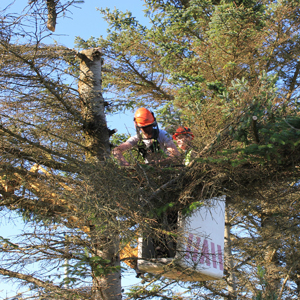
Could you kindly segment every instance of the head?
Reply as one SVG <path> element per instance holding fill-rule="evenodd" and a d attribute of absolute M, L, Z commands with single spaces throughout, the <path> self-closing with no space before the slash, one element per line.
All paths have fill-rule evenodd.
<path fill-rule="evenodd" d="M 193 140 L 194 136 L 191 131 L 188 127 L 179 127 L 176 131 L 173 136 L 173 139 L 176 140 L 178 147 L 183 150 L 188 150 L 191 146 L 191 141 Z"/>
<path fill-rule="evenodd" d="M 154 127 L 158 127 L 157 126 L 156 120 L 153 113 L 147 109 L 145 108 L 139 108 L 136 112 L 134 118 L 135 125 L 138 132 L 141 130 L 145 138 L 150 139 L 153 137 L 154 131 Z"/>

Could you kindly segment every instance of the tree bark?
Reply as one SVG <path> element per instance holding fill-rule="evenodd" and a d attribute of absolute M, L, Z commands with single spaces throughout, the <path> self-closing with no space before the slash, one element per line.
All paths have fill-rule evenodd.
<path fill-rule="evenodd" d="M 265 266 L 265 274 L 264 278 L 265 284 L 265 297 L 277 297 L 281 287 L 280 266 L 279 261 L 277 256 L 277 252 L 276 239 L 274 236 L 274 228 L 276 228 L 276 223 L 273 218 L 273 214 L 271 210 L 263 207 L 261 219 L 262 234 L 262 238 L 267 242 L 265 248 L 264 259 L 265 263 L 264 268 Z"/>
<path fill-rule="evenodd" d="M 47 0 L 48 17 L 47 24 L 47 28 L 53 32 L 55 31 L 56 23 L 57 14 L 56 11 L 56 1 L 54 0 Z"/>
<path fill-rule="evenodd" d="M 225 261 L 228 269 L 229 275 L 227 282 L 228 282 L 228 299 L 232 300 L 236 299 L 236 286 L 234 270 L 234 261 L 233 263 L 231 244 L 230 229 L 231 225 L 230 224 L 230 217 L 228 204 L 226 202 L 225 219 L 225 235 L 224 233 L 225 240 L 225 244 L 224 253 Z"/>
<path fill-rule="evenodd" d="M 97 49 L 84 50 L 77 54 L 80 59 L 80 69 L 79 92 L 81 99 L 82 106 L 81 110 L 84 121 L 85 143 L 86 149 L 86 160 L 92 163 L 94 159 L 98 159 L 99 161 L 103 161 L 110 156 L 109 134 L 107 126 L 104 105 L 104 101 L 101 91 L 101 69 L 103 62 L 100 51 Z M 94 244 L 93 255 L 110 262 L 100 266 L 104 269 L 104 273 L 99 273 L 99 269 L 97 263 L 91 263 L 93 279 L 93 300 L 121 300 L 121 284 L 120 261 L 118 253 L 119 242 L 118 235 L 113 229 L 108 227 L 106 231 L 100 233 L 95 230 L 91 230 L 91 238 Z"/>
<path fill-rule="evenodd" d="M 93 271 L 93 300 L 122 300 L 121 281 L 121 275 L 120 271 L 117 272 L 110 272 L 107 274 L 102 276 L 96 275 Z M 95 244 L 96 248 L 95 251 L 96 255 L 106 260 L 110 261 L 110 263 L 107 267 L 120 267 L 120 261 L 118 253 L 119 244 L 119 240 L 117 238 L 113 239 L 112 238 L 108 239 L 103 238 L 98 240 L 102 245 Z"/>
<path fill-rule="evenodd" d="M 80 59 L 80 64 L 79 93 L 81 98 L 82 108 L 82 116 L 85 122 L 84 129 L 86 141 L 87 155 L 87 160 L 92 157 L 96 157 L 100 160 L 103 160 L 108 157 L 110 153 L 109 138 L 104 107 L 105 102 L 102 96 L 101 86 L 102 82 L 101 75 L 101 69 L 103 62 L 100 51 L 97 49 L 87 49 L 89 50 L 84 50 L 77 54 Z"/>

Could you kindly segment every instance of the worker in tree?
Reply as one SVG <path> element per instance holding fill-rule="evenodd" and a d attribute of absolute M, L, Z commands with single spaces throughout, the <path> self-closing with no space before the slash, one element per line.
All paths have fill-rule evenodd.
<path fill-rule="evenodd" d="M 178 147 L 184 156 L 184 165 L 189 165 L 193 157 L 194 158 L 195 157 L 195 153 L 192 148 L 192 141 L 194 138 L 194 136 L 189 127 L 179 127 L 173 135 L 173 139 L 176 140 Z"/>
<path fill-rule="evenodd" d="M 113 152 L 114 157 L 119 161 L 122 166 L 129 166 L 129 164 L 123 156 L 123 152 L 132 148 L 136 146 L 139 152 L 145 160 L 145 163 L 156 164 L 167 164 L 172 162 L 176 157 L 180 157 L 180 153 L 177 148 L 172 139 L 165 130 L 159 130 L 154 114 L 146 108 L 139 108 L 136 112 L 134 116 L 134 121 L 136 129 L 137 134 L 126 141 L 114 149 Z"/>

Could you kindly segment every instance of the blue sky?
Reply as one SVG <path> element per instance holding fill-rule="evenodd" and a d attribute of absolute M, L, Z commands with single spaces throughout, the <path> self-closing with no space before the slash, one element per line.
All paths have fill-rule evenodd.
<path fill-rule="evenodd" d="M 107 7 L 112 10 L 116 8 L 124 12 L 127 10 L 132 12 L 132 13 L 142 24 L 147 25 L 147 19 L 145 18 L 143 10 L 145 9 L 143 0 L 112 0 L 108 1 L 98 0 L 86 0 L 85 3 L 80 5 L 80 8 L 74 9 L 73 7 L 71 18 L 59 18 L 56 31 L 53 37 L 57 42 L 70 48 L 74 48 L 74 42 L 76 35 L 86 40 L 92 36 L 97 38 L 101 35 L 105 37 L 107 34 L 107 23 L 102 18 L 101 13 L 95 8 L 103 8 Z M 111 116 L 107 116 L 108 127 L 112 129 L 114 128 L 118 129 L 118 133 L 127 133 L 129 132 L 134 135 L 135 131 L 133 120 L 134 112 L 127 112 L 126 114 L 122 113 Z"/>
<path fill-rule="evenodd" d="M 131 0 L 127 1 L 121 0 L 112 0 L 108 1 L 98 0 L 86 0 L 84 4 L 80 5 L 80 8 L 71 10 L 73 14 L 71 18 L 63 18 L 58 20 L 58 21 L 55 39 L 60 43 L 70 48 L 74 48 L 74 42 L 76 35 L 86 40 L 93 36 L 93 37 L 106 36 L 107 32 L 107 25 L 100 13 L 96 8 L 103 8 L 107 7 L 112 10 L 116 8 L 124 12 L 127 10 L 131 11 L 135 17 L 144 24 L 147 24 L 147 20 L 144 16 L 143 10 L 145 9 L 143 0 Z M 135 134 L 135 130 L 133 122 L 133 112 L 127 112 L 126 114 L 122 113 L 111 116 L 107 116 L 108 127 L 112 129 L 114 128 L 118 129 L 118 133 L 127 133 L 127 129 L 131 134 Z"/>
<path fill-rule="evenodd" d="M 79 8 L 70 8 L 71 13 L 68 13 L 66 17 L 60 16 L 57 20 L 56 30 L 50 37 L 53 41 L 50 40 L 49 43 L 56 42 L 70 48 L 74 48 L 74 42 L 76 35 L 86 40 L 92 36 L 96 38 L 100 36 L 106 37 L 107 33 L 107 23 L 103 20 L 101 15 L 97 8 L 104 8 L 108 7 L 112 10 L 116 8 L 124 12 L 127 10 L 132 12 L 133 16 L 137 18 L 143 25 L 147 25 L 148 23 L 143 11 L 145 8 L 143 0 L 112 0 L 108 1 L 100 0 L 85 0 L 85 3 L 76 5 Z M 133 118 L 134 112 L 127 112 L 126 114 L 122 113 L 111 116 L 107 116 L 108 127 L 112 129 L 116 128 L 119 133 L 127 133 L 134 134 L 135 130 L 133 122 Z M 0 0 L 0 11 L 13 2 L 15 3 L 11 6 L 11 12 L 20 12 L 28 2 L 27 0 Z"/>
<path fill-rule="evenodd" d="M 107 24 L 102 18 L 100 13 L 95 7 L 102 8 L 108 7 L 112 10 L 115 8 L 125 12 L 127 10 L 131 11 L 136 18 L 145 25 L 147 24 L 147 20 L 145 19 L 143 9 L 145 9 L 143 0 L 112 0 L 108 1 L 100 0 L 86 0 L 84 4 L 77 5 L 80 8 L 71 8 L 72 15 L 70 14 L 66 17 L 62 17 L 58 19 L 55 33 L 51 37 L 53 40 L 70 48 L 74 48 L 74 41 L 76 36 L 86 39 L 92 37 L 106 36 Z M 117 128 L 119 133 L 127 133 L 127 129 L 133 135 L 135 131 L 133 121 L 133 116 L 134 112 L 128 112 L 125 114 L 121 113 L 113 116 L 108 116 L 107 120 L 109 128 Z M 7 237 L 17 234 L 19 230 L 23 228 L 22 224 L 17 218 L 14 224 L 10 222 L 5 224 L 3 220 L 0 223 L 0 236 Z M 16 286 L 12 286 L 11 282 L 0 282 L 0 298 L 2 299 L 16 289 Z M 11 12 L 18 12 L 29 2 L 26 0 L 15 0 L 13 5 L 11 7 Z M 133 272 L 130 272 L 125 275 L 122 282 L 124 287 L 137 282 Z M 9 4 L 13 2 L 13 0 L 0 0 L 0 10 L 4 9 Z"/>

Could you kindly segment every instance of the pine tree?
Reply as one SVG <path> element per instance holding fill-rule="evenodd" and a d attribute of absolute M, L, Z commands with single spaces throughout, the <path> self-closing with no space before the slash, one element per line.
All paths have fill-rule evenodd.
<path fill-rule="evenodd" d="M 229 288 L 232 274 L 228 274 L 229 281 L 207 282 L 190 286 L 190 291 L 200 299 L 212 299 L 241 297 L 251 299 L 256 296 L 270 299 L 299 296 L 298 266 L 290 255 L 296 257 L 299 237 L 296 232 L 298 213 L 297 207 L 299 135 L 298 74 L 299 4 L 294 1 L 275 2 L 261 1 L 214 1 L 192 0 L 187 1 L 145 1 L 148 5 L 146 12 L 153 24 L 151 28 L 145 28 L 128 12 L 102 10 L 103 14 L 110 26 L 110 33 L 107 38 L 92 39 L 86 42 L 79 41 L 79 47 L 99 46 L 102 50 L 106 61 L 103 82 L 108 91 L 117 93 L 115 104 L 130 107 L 134 105 L 146 105 L 153 108 L 165 106 L 160 112 L 166 113 L 171 107 L 179 113 L 195 135 L 195 148 L 200 155 L 182 181 L 178 179 L 176 188 L 167 189 L 177 204 L 186 205 L 187 197 L 192 201 L 218 194 L 226 194 L 230 211 L 231 243 L 234 262 L 232 270 L 236 279 L 236 289 L 233 295 Z"/>
<path fill-rule="evenodd" d="M 168 209 L 183 210 L 204 199 L 221 195 L 227 196 L 227 238 L 231 248 L 224 280 L 190 283 L 184 283 L 145 273 L 143 281 L 145 285 L 136 288 L 128 297 L 137 299 L 154 297 L 180 299 L 186 295 L 172 291 L 172 287 L 181 286 L 188 290 L 186 298 L 203 299 L 262 299 L 297 298 L 299 294 L 299 207 L 298 195 L 299 133 L 300 125 L 298 100 L 299 48 L 299 4 L 295 1 L 272 2 L 266 1 L 207 1 L 203 0 L 175 1 L 147 0 L 148 7 L 146 12 L 153 24 L 151 28 L 142 27 L 130 12 L 102 10 L 103 15 L 110 25 L 110 33 L 106 39 L 78 40 L 79 52 L 62 47 L 42 44 L 40 38 L 46 29 L 45 21 L 28 23 L 27 15 L 16 19 L 9 15 L 2 16 L 0 51 L 2 59 L 0 80 L 1 88 L 1 183 L 0 190 L 2 207 L 22 215 L 32 227 L 17 242 L 1 238 L 2 260 L 0 272 L 2 276 L 17 279 L 31 287 L 27 295 L 32 298 L 101 299 L 120 299 L 120 276 L 119 251 L 130 243 L 136 243 L 136 227 L 145 234 L 175 234 L 157 222 Z M 166 121 L 176 112 L 176 121 L 173 125 L 188 125 L 196 136 L 194 146 L 198 156 L 190 167 L 180 170 L 174 168 L 160 169 L 143 166 L 134 160 L 135 164 L 131 170 L 121 169 L 109 156 L 109 132 L 105 123 L 105 104 L 98 84 L 90 90 L 90 78 L 93 85 L 101 80 L 104 90 L 116 94 L 109 109 L 134 108 L 142 105 L 160 109 L 161 117 L 167 116 Z M 45 1 L 31 1 L 35 12 L 47 12 Z M 34 261 L 38 262 L 33 270 L 25 269 Z M 68 271 L 64 279 L 63 263 Z M 125 257 L 124 261 L 136 261 Z"/>
<path fill-rule="evenodd" d="M 16 291 L 16 296 L 38 299 L 121 299 L 119 248 L 119 237 L 121 233 L 125 236 L 129 221 L 134 222 L 130 216 L 135 204 L 133 200 L 135 193 L 134 183 L 121 172 L 116 164 L 110 160 L 109 130 L 106 125 L 105 106 L 101 88 L 101 67 L 103 63 L 101 52 L 97 49 L 84 50 L 80 52 L 60 46 L 42 44 L 40 39 L 47 34 L 44 21 L 39 18 L 43 14 L 44 2 L 34 1 L 28 8 L 28 13 L 20 16 L 2 15 L 0 48 L 1 58 L 1 121 L 0 125 L 1 143 L 1 166 L 0 183 L 1 205 L 4 217 L 10 210 L 23 217 L 27 225 L 26 230 L 14 241 L 1 236 L 1 264 L 0 273 L 2 277 L 16 280 L 28 288 Z M 133 204 L 128 212 L 123 208 L 128 206 L 127 199 Z M 116 188 L 116 184 L 127 189 Z"/>

